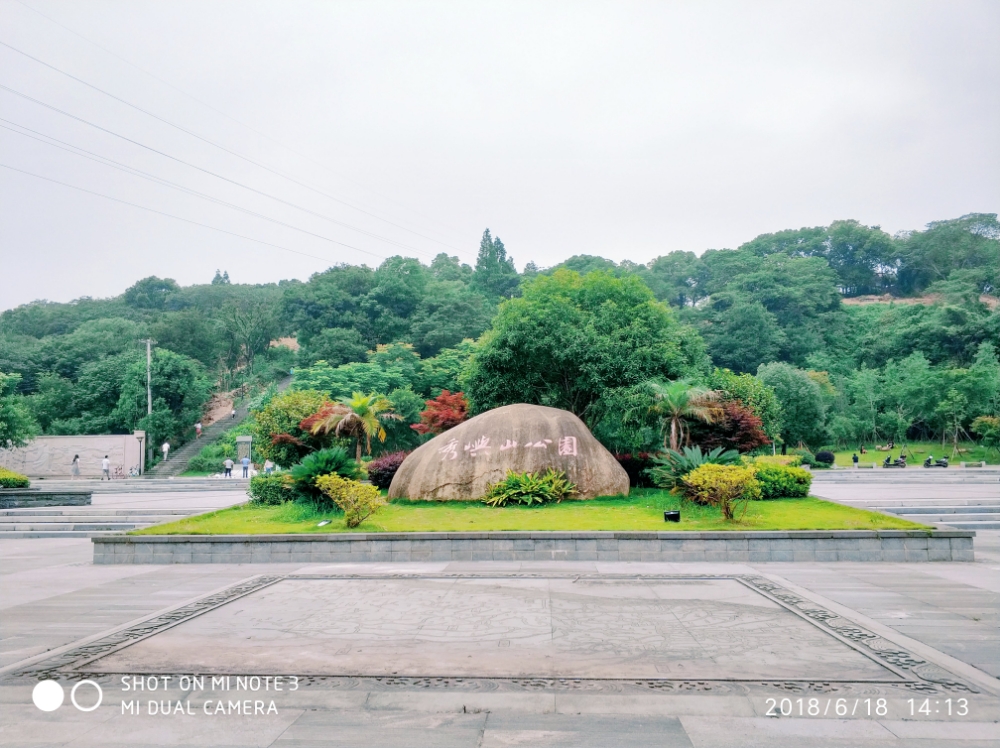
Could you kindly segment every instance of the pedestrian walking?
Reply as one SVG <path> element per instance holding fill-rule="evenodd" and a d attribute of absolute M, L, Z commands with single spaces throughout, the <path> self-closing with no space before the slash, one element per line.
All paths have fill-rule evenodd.
<path fill-rule="evenodd" d="M 236 418 L 236 414 L 237 414 L 235 407 L 234 407 L 231 412 L 231 418 L 234 419 Z"/>
<path fill-rule="evenodd" d="M 195 424 L 196 439 L 200 439 L 202 434 L 202 424 L 200 421 Z"/>
<path fill-rule="evenodd" d="M 853 467 L 858 469 L 859 459 L 858 454 L 854 453 L 852 456 Z"/>
<path fill-rule="evenodd" d="M 73 459 L 71 463 L 71 475 L 74 480 L 80 478 L 80 458 L 78 454 L 76 454 Z"/>
<path fill-rule="evenodd" d="M 263 466 L 265 471 L 265 475 L 271 475 L 273 471 L 274 467 L 274 463 L 268 459 L 265 461 Z"/>
<path fill-rule="evenodd" d="M 242 477 L 247 479 L 249 467 L 251 462 L 249 457 L 247 455 L 241 459 L 242 471 Z"/>
<path fill-rule="evenodd" d="M 163 459 L 165 462 L 168 458 L 168 455 L 170 448 L 169 442 L 165 441 L 161 447 L 163 455 Z"/>
<path fill-rule="evenodd" d="M 101 480 L 103 481 L 105 477 L 110 481 L 111 480 L 110 471 L 110 461 L 108 455 L 106 454 L 102 460 L 102 475 Z"/>
<path fill-rule="evenodd" d="M 224 462 L 224 477 L 228 478 L 232 478 L 232 471 L 234 464 L 233 460 L 227 458 Z"/>

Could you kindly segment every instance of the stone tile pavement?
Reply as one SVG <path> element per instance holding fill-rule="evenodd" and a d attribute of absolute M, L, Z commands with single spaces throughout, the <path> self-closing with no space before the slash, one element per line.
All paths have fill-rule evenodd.
<path fill-rule="evenodd" d="M 1000 533 L 979 533 L 976 563 L 791 563 L 457 562 L 394 564 L 297 564 L 93 566 L 89 540 L 9 540 L 0 546 L 0 745 L 143 746 L 517 746 L 872 746 L 1000 746 L 1000 615 Z M 301 640 L 300 664 L 347 632 L 330 630 L 343 621 L 404 622 L 407 617 L 391 613 L 396 597 L 377 597 L 387 588 L 360 580 L 351 595 L 326 595 L 313 618 L 278 631 L 271 623 L 288 615 L 281 597 L 254 591 L 160 631 L 141 642 L 59 676 L 68 687 L 89 673 L 104 686 L 107 699 L 93 712 L 80 712 L 68 703 L 46 714 L 31 703 L 31 691 L 45 662 L 80 653 L 88 642 L 107 642 L 114 631 L 135 632 L 156 615 L 190 606 L 251 577 L 292 574 L 318 578 L 360 574 L 405 585 L 405 575 L 505 575 L 565 589 L 575 577 L 607 581 L 599 606 L 579 609 L 614 613 L 622 579 L 641 580 L 658 576 L 738 576 L 769 580 L 802 601 L 797 607 L 840 616 L 931 668 L 941 668 L 979 693 L 909 691 L 892 683 L 810 683 L 806 672 L 784 685 L 740 682 L 738 677 L 699 683 L 699 671 L 665 685 L 638 673 L 643 655 L 622 662 L 623 680 L 524 679 L 484 678 L 416 678 L 320 676 L 303 682 L 297 692 L 274 695 L 278 714 L 203 714 L 210 693 L 173 684 L 157 693 L 142 692 L 143 699 L 203 711 L 183 714 L 122 714 L 120 676 L 99 671 L 114 655 L 141 668 L 140 654 L 172 630 L 180 661 L 185 657 L 185 632 L 216 635 L 223 670 L 250 672 L 249 662 L 222 662 L 222 649 L 253 653 L 254 643 L 236 646 L 239 632 L 267 631 L 286 648 Z M 704 603 L 704 610 L 723 617 L 708 627 L 671 615 L 674 605 L 645 607 L 655 592 L 632 592 L 620 601 L 620 616 L 609 615 L 596 645 L 617 637 L 649 645 L 656 657 L 700 646 L 711 649 L 713 667 L 726 668 L 729 657 L 745 656 L 748 647 L 768 647 L 744 631 L 775 606 L 739 597 Z M 843 697 L 851 705 L 885 693 L 886 714 L 850 718 L 798 716 L 797 699 L 817 699 L 818 709 Z M 450 616 L 490 616 L 453 592 L 435 604 L 443 621 Z M 539 614 L 580 598 L 558 591 L 536 597 Z M 949 719 L 940 713 L 947 698 L 968 698 L 968 715 Z M 405 650 L 407 631 L 371 650 L 371 663 L 395 661 L 379 654 L 391 645 Z M 909 716 L 907 698 L 928 699 L 930 715 Z M 704 584 L 673 580 L 674 600 L 689 583 L 704 598 Z M 458 620 L 455 637 L 480 641 L 477 629 L 462 631 Z M 501 592 L 517 612 L 524 597 L 509 597 L 510 583 Z M 365 617 L 350 616 L 348 604 L 369 606 Z M 743 631 L 741 649 L 726 657 L 737 631 Z M 787 660 L 796 658 L 794 640 L 790 649 L 775 648 Z M 93 697 L 85 684 L 79 695 L 85 708 Z M 656 650 L 657 643 L 671 636 L 674 649 Z M 698 601 L 685 606 L 689 616 L 700 614 Z M 574 638 L 588 633 L 570 622 Z M 445 649 L 439 661 L 458 655 Z M 268 698 L 246 692 L 251 701 Z M 308 615 L 308 601 L 297 602 Z M 275 600 L 269 607 L 254 601 Z"/>

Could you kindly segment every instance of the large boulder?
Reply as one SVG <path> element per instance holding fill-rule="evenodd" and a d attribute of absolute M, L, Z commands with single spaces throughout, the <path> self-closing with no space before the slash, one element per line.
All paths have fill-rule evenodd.
<path fill-rule="evenodd" d="M 421 446 L 406 458 L 393 478 L 389 491 L 389 498 L 469 500 L 483 496 L 489 485 L 503 479 L 508 470 L 519 472 L 537 472 L 552 468 L 563 471 L 578 488 L 577 498 L 591 498 L 604 495 L 629 494 L 629 477 L 612 454 L 597 441 L 583 422 L 574 413 L 554 408 L 525 404 L 515 404 L 488 411 L 438 436 Z"/>

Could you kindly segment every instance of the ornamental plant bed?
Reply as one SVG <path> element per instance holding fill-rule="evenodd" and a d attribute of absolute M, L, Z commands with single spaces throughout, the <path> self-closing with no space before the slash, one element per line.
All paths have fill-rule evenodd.
<path fill-rule="evenodd" d="M 569 531 L 731 531 L 931 529 L 923 525 L 897 518 L 837 504 L 813 497 L 752 502 L 742 522 L 725 521 L 717 508 L 696 505 L 668 492 L 656 489 L 636 489 L 627 497 L 609 497 L 529 507 L 511 506 L 494 508 L 477 501 L 452 501 L 438 502 L 395 500 L 356 528 L 348 529 L 342 514 L 320 513 L 300 504 L 288 503 L 278 506 L 243 505 L 129 533 L 137 535 L 197 535 L 334 533 L 355 532 L 367 533 L 436 532 Z M 681 522 L 666 524 L 662 513 L 672 510 L 681 511 Z M 330 523 L 319 528 L 318 522 L 329 519 Z"/>

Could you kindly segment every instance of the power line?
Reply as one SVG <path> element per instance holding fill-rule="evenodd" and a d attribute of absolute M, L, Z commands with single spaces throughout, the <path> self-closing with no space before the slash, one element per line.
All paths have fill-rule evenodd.
<path fill-rule="evenodd" d="M 177 190 L 230 208 L 335 244 L 347 246 L 336 240 L 298 227 L 244 207 L 231 203 L 122 163 L 60 140 L 1 117 L 0 122 L 5 122 L 41 136 L 36 137 L 1 124 L 1 128 L 50 146 L 119 170 Z"/>
<path fill-rule="evenodd" d="M 1 162 L 0 167 L 83 192 L 136 208 L 229 235 L 285 251 L 319 260 L 325 263 L 331 263 L 330 259 L 299 251 L 213 226 L 164 212 L 145 206 L 64 182 L 21 169 Z M 386 258 L 363 249 L 339 242 L 342 246 L 382 259 Z"/>
<path fill-rule="evenodd" d="M 410 251 L 430 257 L 429 253 L 337 220 L 325 215 L 283 199 L 184 160 L 103 127 L 94 123 L 1 84 L 0 90 L 4 90 L 22 98 L 140 147 L 174 161 L 224 181 L 332 223 Z"/>
<path fill-rule="evenodd" d="M 159 121 L 223 151 L 325 197 L 376 219 L 420 237 L 465 254 L 471 254 L 447 243 L 419 233 L 402 225 L 381 217 L 323 191 L 309 184 L 267 166 L 155 114 L 55 66 L 0 40 L 1 45 L 52 70 Z M 266 136 L 250 128 L 259 135 Z"/>

